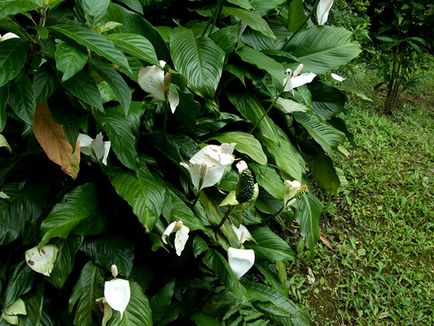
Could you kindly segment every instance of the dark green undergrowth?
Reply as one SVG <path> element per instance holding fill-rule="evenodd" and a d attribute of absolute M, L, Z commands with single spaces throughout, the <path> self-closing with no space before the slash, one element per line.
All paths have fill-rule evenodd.
<path fill-rule="evenodd" d="M 295 266 L 292 272 L 293 297 L 308 306 L 316 325 L 432 325 L 434 321 L 433 310 L 434 286 L 433 197 L 433 179 L 434 145 L 432 138 L 434 131 L 433 93 L 434 79 L 427 79 L 424 84 L 403 95 L 400 108 L 391 117 L 380 114 L 381 94 L 372 93 L 375 77 L 368 71 L 358 67 L 355 76 L 346 82 L 372 98 L 372 103 L 353 96 L 349 106 L 348 124 L 357 146 L 351 151 L 352 158 L 343 164 L 349 184 L 339 195 L 323 199 L 326 203 L 325 212 L 322 218 L 324 239 L 313 257 L 302 257 L 303 264 Z M 312 268 L 316 281 L 310 286 L 307 281 L 308 268 Z"/>

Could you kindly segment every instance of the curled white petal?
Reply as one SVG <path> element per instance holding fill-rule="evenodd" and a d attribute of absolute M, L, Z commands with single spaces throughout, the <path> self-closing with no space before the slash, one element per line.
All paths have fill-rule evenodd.
<path fill-rule="evenodd" d="M 102 160 L 102 163 L 105 165 L 107 165 L 107 161 L 108 155 L 110 151 L 111 146 L 111 142 L 109 141 L 104 141 L 104 152 Z"/>
<path fill-rule="evenodd" d="M 38 249 L 38 247 L 34 247 L 30 249 L 25 252 L 25 259 L 28 266 L 35 271 L 44 275 L 49 276 L 54 266 L 57 257 L 58 249 L 55 245 L 47 245 Z"/>
<path fill-rule="evenodd" d="M 337 81 L 339 82 L 343 82 L 346 78 L 343 77 L 334 73 L 331 73 L 331 77 Z"/>
<path fill-rule="evenodd" d="M 317 15 L 317 20 L 319 25 L 323 25 L 327 22 L 328 18 L 329 12 L 333 4 L 333 0 L 320 0 L 318 4 L 316 13 Z"/>
<path fill-rule="evenodd" d="M 177 222 L 175 221 L 171 223 L 170 223 L 163 233 L 162 238 L 163 243 L 168 244 L 167 239 L 170 235 L 170 234 L 174 232 L 176 225 Z"/>
<path fill-rule="evenodd" d="M 285 186 L 284 201 L 285 206 L 289 206 L 295 202 L 294 197 L 300 189 L 302 185 L 300 181 L 296 180 L 290 181 L 292 180 L 285 180 L 284 183 Z"/>
<path fill-rule="evenodd" d="M 0 34 L 0 42 L 3 41 L 14 38 L 20 38 L 19 36 L 14 33 L 10 32 L 7 33 L 2 36 Z"/>
<path fill-rule="evenodd" d="M 102 161 L 103 165 L 107 165 L 107 160 L 108 156 L 111 146 L 111 141 L 103 141 L 103 137 L 102 133 L 97 134 L 97 135 L 94 139 L 89 136 L 85 134 L 80 133 L 78 139 L 80 147 L 80 152 L 86 155 L 94 155 L 98 161 Z"/>
<path fill-rule="evenodd" d="M 177 107 L 178 106 L 180 101 L 178 92 L 175 90 L 170 89 L 168 95 L 168 99 L 172 114 L 173 113 L 174 113 Z"/>
<path fill-rule="evenodd" d="M 237 235 L 238 239 L 242 245 L 245 241 L 251 240 L 253 239 L 250 233 L 246 227 L 242 224 L 237 228 L 234 224 L 231 224 L 231 226 L 236 235 Z"/>
<path fill-rule="evenodd" d="M 93 140 L 94 139 L 85 134 L 79 133 L 78 142 L 79 140 L 80 146 L 81 147 L 86 147 L 90 146 Z"/>
<path fill-rule="evenodd" d="M 181 225 L 178 231 L 176 231 L 175 240 L 175 247 L 176 253 L 179 257 L 180 256 L 185 247 L 187 241 L 189 237 L 189 231 L 190 231 L 188 227 L 184 225 Z M 180 220 L 178 223 L 182 223 Z"/>
<path fill-rule="evenodd" d="M 115 280 L 106 281 L 104 285 L 104 295 L 105 299 L 109 305 L 113 310 L 119 311 L 121 315 L 121 319 L 126 308 L 130 300 L 131 293 L 130 292 L 130 288 L 129 281 L 122 279 L 113 279 Z"/>
<path fill-rule="evenodd" d="M 308 73 L 304 73 L 300 74 L 297 76 L 288 78 L 288 77 L 284 79 L 284 82 L 285 86 L 284 91 L 289 91 L 293 89 L 301 86 L 311 82 L 316 76 L 316 74 L 310 72 Z"/>
<path fill-rule="evenodd" d="M 164 88 L 164 71 L 158 66 L 153 65 L 146 67 L 140 69 L 138 77 L 138 82 L 140 87 L 147 92 L 151 94 L 151 96 L 159 100 L 165 101 Z"/>
<path fill-rule="evenodd" d="M 231 268 L 234 273 L 237 277 L 237 278 L 241 278 L 254 264 L 255 258 L 255 254 L 253 250 L 249 249 L 238 249 L 230 247 L 228 250 L 228 261 Z"/>

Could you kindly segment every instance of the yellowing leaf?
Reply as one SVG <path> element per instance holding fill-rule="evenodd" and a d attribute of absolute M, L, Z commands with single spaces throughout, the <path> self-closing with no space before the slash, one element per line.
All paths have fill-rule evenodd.
<path fill-rule="evenodd" d="M 35 113 L 33 123 L 33 133 L 49 159 L 60 166 L 63 172 L 75 179 L 79 173 L 80 153 L 79 143 L 76 141 L 75 151 L 67 140 L 66 140 L 64 128 L 54 120 L 51 112 L 46 102 L 42 102 L 38 106 Z"/>

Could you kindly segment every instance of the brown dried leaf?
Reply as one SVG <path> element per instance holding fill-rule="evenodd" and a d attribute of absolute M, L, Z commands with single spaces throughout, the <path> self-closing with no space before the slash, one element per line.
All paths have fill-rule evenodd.
<path fill-rule="evenodd" d="M 335 251 L 334 247 L 332 245 L 328 239 L 326 237 L 322 231 L 320 234 L 320 241 L 327 247 L 332 251 Z"/>
<path fill-rule="evenodd" d="M 80 155 L 80 148 L 77 140 L 75 151 L 74 152 L 70 143 L 66 140 L 63 126 L 59 124 L 54 120 L 51 112 L 46 102 L 42 102 L 38 106 L 34 115 L 33 122 L 33 133 L 49 159 L 60 166 L 63 172 L 75 179 L 77 176 L 79 171 Z"/>

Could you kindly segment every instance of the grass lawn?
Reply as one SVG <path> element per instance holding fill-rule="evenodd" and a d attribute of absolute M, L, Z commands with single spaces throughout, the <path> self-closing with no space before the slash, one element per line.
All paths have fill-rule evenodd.
<path fill-rule="evenodd" d="M 334 250 L 320 243 L 312 257 L 303 252 L 294 266 L 291 278 L 292 285 L 291 298 L 308 308 L 316 325 L 434 325 L 434 209 L 433 192 L 434 158 L 434 75 L 422 87 L 405 96 L 401 108 L 392 116 L 385 116 L 378 112 L 380 98 L 376 97 L 372 103 L 353 98 L 349 103 L 348 127 L 354 134 L 357 147 L 351 150 L 352 158 L 342 163 L 349 185 L 336 196 L 322 197 L 325 205 L 322 221 L 322 231 Z M 372 96 L 373 77 L 359 69 L 357 80 L 349 81 L 368 96 Z M 316 281 L 310 286 L 306 280 L 308 267 L 312 269 Z"/>

